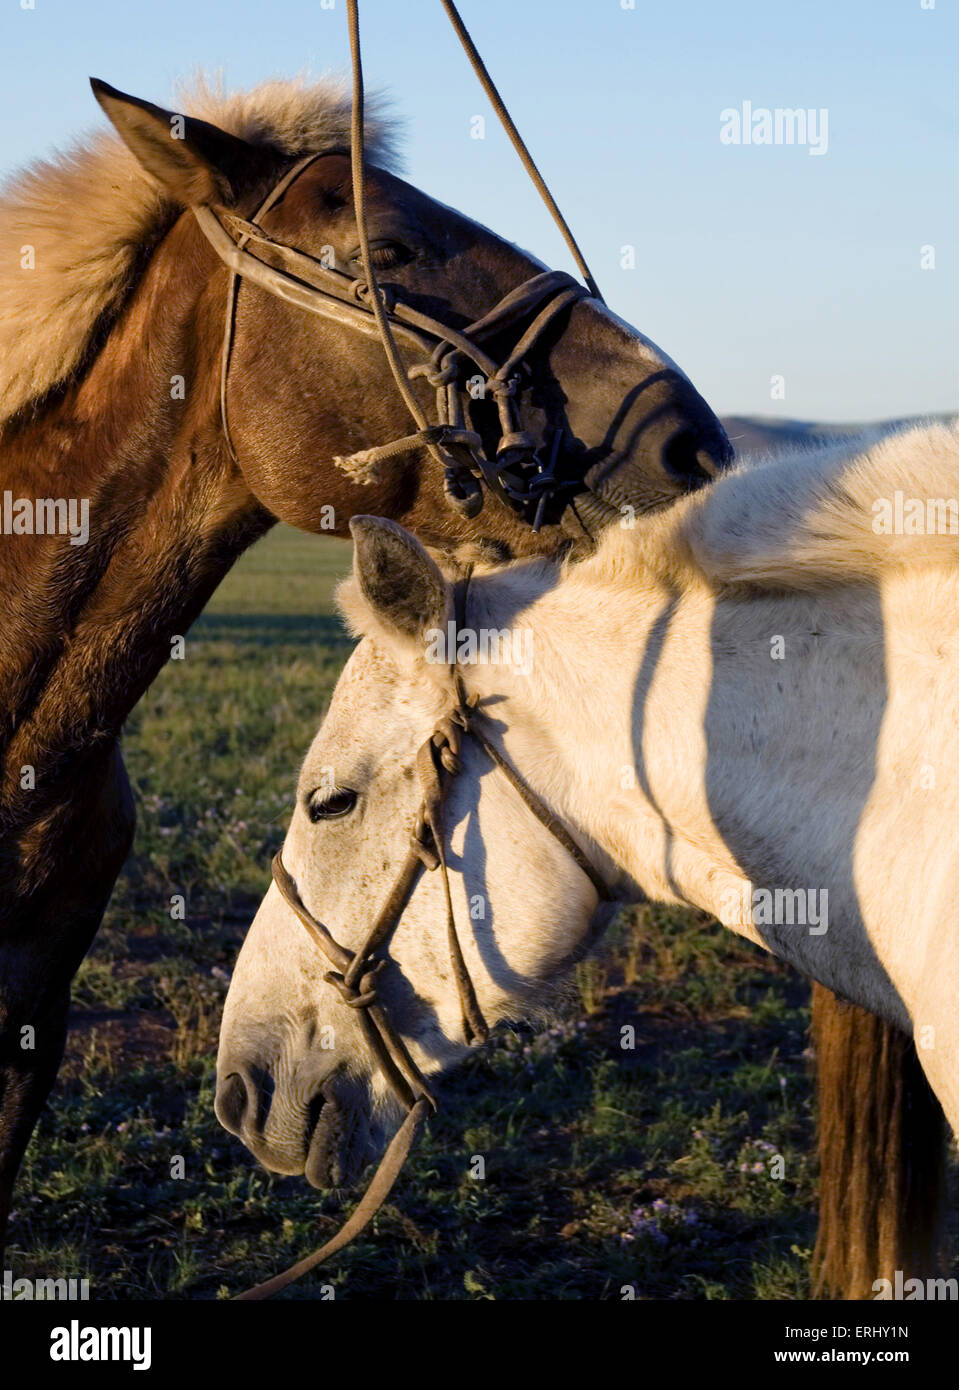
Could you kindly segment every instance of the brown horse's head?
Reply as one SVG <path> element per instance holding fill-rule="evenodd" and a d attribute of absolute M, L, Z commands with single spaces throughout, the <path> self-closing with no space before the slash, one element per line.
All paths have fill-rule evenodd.
<path fill-rule="evenodd" d="M 557 475 L 569 484 L 551 503 L 540 538 L 506 502 L 490 492 L 480 513 L 472 518 L 451 508 L 443 495 L 443 470 L 424 448 L 389 461 L 375 481 L 361 481 L 335 465 L 332 460 L 409 435 L 415 429 L 390 373 L 381 343 L 355 330 L 284 301 L 248 279 L 241 279 L 237 295 L 227 391 L 231 440 L 249 488 L 272 514 L 302 529 L 345 531 L 356 512 L 383 514 L 401 521 L 430 542 L 493 539 L 517 552 L 551 547 L 580 528 L 568 503 L 589 488 L 576 514 L 601 525 L 626 507 L 647 511 L 702 483 L 731 459 L 730 445 L 717 419 L 681 371 L 661 351 L 593 298 L 581 298 L 560 311 L 523 360 L 516 401 L 521 428 L 554 457 Z M 543 267 L 528 254 L 373 164 L 366 177 L 367 225 L 379 285 L 396 301 L 462 332 Z M 228 210 L 248 219 L 294 161 L 269 144 L 252 144 L 201 120 L 179 116 L 96 83 L 95 93 L 126 143 L 175 205 Z M 349 273 L 362 274 L 348 153 L 337 147 L 313 160 L 261 220 L 271 239 Z M 499 425 L 495 406 L 481 395 L 467 399 L 467 423 L 494 453 Z M 528 318 L 484 343 L 497 362 L 506 360 L 528 324 Z M 435 387 L 420 375 L 412 385 L 426 420 L 434 422 Z M 226 271 L 213 269 L 218 303 L 226 308 Z M 211 311 L 208 322 L 217 334 L 221 320 Z M 258 244 L 255 251 L 270 263 L 271 251 Z"/>

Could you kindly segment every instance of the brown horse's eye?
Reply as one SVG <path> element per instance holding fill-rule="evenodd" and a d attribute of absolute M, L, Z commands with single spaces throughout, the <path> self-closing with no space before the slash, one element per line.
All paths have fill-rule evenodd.
<path fill-rule="evenodd" d="M 374 270 L 381 271 L 395 269 L 408 263 L 413 257 L 413 251 L 399 243 L 391 242 L 382 242 L 370 244 L 370 260 Z M 351 258 L 351 263 L 356 267 L 362 269 L 362 255 L 358 250 Z"/>
<path fill-rule="evenodd" d="M 307 800 L 307 812 L 312 823 L 343 817 L 350 813 L 357 803 L 357 791 L 346 788 L 337 788 L 327 792 L 313 792 Z"/>

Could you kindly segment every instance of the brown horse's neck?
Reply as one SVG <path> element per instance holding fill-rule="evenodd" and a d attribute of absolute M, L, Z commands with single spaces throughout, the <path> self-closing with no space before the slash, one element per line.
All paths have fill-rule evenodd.
<path fill-rule="evenodd" d="M 223 446 L 217 407 L 218 352 L 222 328 L 222 272 L 211 277 L 209 261 L 186 218 L 170 231 L 85 375 L 39 412 L 0 436 L 0 585 L 4 627 L 0 653 L 0 829 L 6 852 L 14 853 L 20 890 L 37 886 L 24 846 L 41 825 L 54 834 L 58 814 L 88 767 L 114 739 L 131 709 L 170 655 L 172 641 L 184 633 L 233 561 L 272 521 L 252 496 Z M 73 545 L 69 535 L 1 534 L 12 503 L 44 498 L 74 499 L 78 518 L 87 499 L 90 537 Z M 10 862 L 0 872 L 9 881 Z"/>

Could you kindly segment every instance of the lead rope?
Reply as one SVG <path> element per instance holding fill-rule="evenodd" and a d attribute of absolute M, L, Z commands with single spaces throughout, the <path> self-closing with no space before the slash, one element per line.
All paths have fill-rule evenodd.
<path fill-rule="evenodd" d="M 371 260 L 365 206 L 365 174 L 364 87 L 359 29 L 358 0 L 347 0 L 347 8 L 353 84 L 351 119 L 351 169 L 354 205 L 363 269 L 370 296 L 370 306 L 375 317 L 385 354 L 397 387 L 417 427 L 417 434 L 401 441 L 404 446 L 410 446 L 414 438 L 422 442 L 439 465 L 446 470 L 450 461 L 430 438 L 429 425 L 410 387 L 408 370 L 401 360 Z M 357 464 L 361 458 L 366 467 L 374 466 L 383 457 L 388 457 L 397 452 L 395 443 L 385 446 L 386 454 L 380 449 L 368 450 L 340 462 L 340 466 Z"/>
<path fill-rule="evenodd" d="M 400 1128 L 393 1137 L 366 1192 L 347 1222 L 330 1240 L 311 1254 L 272 1278 L 235 1296 L 232 1301 L 262 1301 L 279 1292 L 353 1241 L 364 1229 L 386 1200 L 432 1108 L 428 1100 L 422 1096 L 413 1105 Z"/>
<path fill-rule="evenodd" d="M 484 91 L 529 176 L 558 227 L 593 297 L 605 304 L 603 297 L 574 236 L 517 129 L 467 29 L 452 0 L 441 0 L 442 5 Z"/>

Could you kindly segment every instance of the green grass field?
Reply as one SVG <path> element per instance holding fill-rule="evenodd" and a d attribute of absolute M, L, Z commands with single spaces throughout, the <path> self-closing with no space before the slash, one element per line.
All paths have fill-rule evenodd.
<path fill-rule="evenodd" d="M 89 1277 L 92 1298 L 221 1298 L 277 1271 L 334 1232 L 350 1194 L 317 1194 L 300 1179 L 270 1179 L 212 1114 L 216 1037 L 229 971 L 269 878 L 269 859 L 282 841 L 299 767 L 350 647 L 331 608 L 332 585 L 349 564 L 349 546 L 280 529 L 254 547 L 227 580 L 189 636 L 185 660 L 170 663 L 131 717 L 123 747 L 140 806 L 136 843 L 97 941 L 75 983 L 73 1025 L 64 1072 L 32 1142 L 17 1193 L 8 1264 L 16 1275 Z M 505 1033 L 442 1086 L 443 1107 L 383 1211 L 361 1241 L 283 1297 L 316 1298 L 323 1283 L 339 1298 L 489 1299 L 618 1298 L 626 1284 L 642 1299 L 804 1298 L 815 1226 L 807 988 L 793 973 L 696 913 L 646 907 L 620 919 L 599 957 L 580 968 L 570 1016 L 543 1035 Z M 186 895 L 186 921 L 169 916 L 174 894 Z M 485 1156 L 486 1179 L 470 1177 L 472 1155 Z M 625 1025 L 636 1030 L 633 1050 L 620 1047 Z"/>

